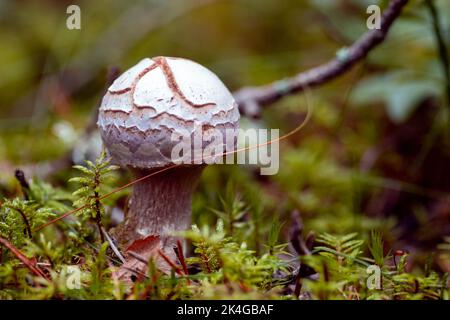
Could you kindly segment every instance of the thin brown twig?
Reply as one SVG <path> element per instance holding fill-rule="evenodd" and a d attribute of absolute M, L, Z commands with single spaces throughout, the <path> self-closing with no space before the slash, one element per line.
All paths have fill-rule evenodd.
<path fill-rule="evenodd" d="M 103 233 L 111 248 L 117 257 L 121 260 L 122 264 L 125 263 L 125 259 L 118 248 L 117 247 L 114 242 L 111 238 L 108 233 L 102 225 L 101 230 L 102 234 Z"/>
<path fill-rule="evenodd" d="M 180 275 L 184 275 L 183 273 L 177 265 L 168 257 L 167 257 L 159 248 L 158 253 L 165 261 L 176 273 Z"/>
<path fill-rule="evenodd" d="M 148 261 L 143 257 L 137 253 L 133 251 L 129 250 L 128 249 L 127 254 L 128 254 L 140 262 L 141 262 L 147 265 L 148 263 Z"/>
<path fill-rule="evenodd" d="M 242 114 L 253 116 L 258 116 L 260 107 L 266 105 L 273 103 L 285 96 L 301 92 L 307 88 L 311 88 L 332 80 L 351 69 L 354 65 L 367 56 L 368 53 L 378 45 L 384 41 L 393 23 L 400 14 L 403 8 L 408 2 L 408 0 L 392 0 L 387 8 L 382 15 L 381 20 L 380 29 L 376 29 L 370 30 L 349 47 L 343 50 L 344 54 L 337 56 L 327 63 L 298 74 L 293 77 L 271 83 L 266 85 L 255 87 L 245 87 L 235 92 L 234 96 L 240 108 Z"/>
<path fill-rule="evenodd" d="M 247 116 L 256 117 L 260 112 L 260 107 L 274 102 L 287 95 L 301 92 L 310 87 L 314 87 L 327 82 L 350 70 L 354 65 L 365 57 L 370 51 L 384 40 L 392 24 L 400 14 L 402 9 L 408 2 L 408 0 L 392 0 L 389 6 L 383 14 L 381 21 L 381 28 L 369 31 L 351 46 L 345 50 L 345 59 L 338 57 L 322 65 L 301 73 L 291 78 L 274 82 L 270 84 L 258 87 L 244 87 L 234 92 L 234 96 L 242 114 Z M 88 133 L 94 126 L 96 118 L 94 113 L 91 121 L 87 129 Z M 65 157 L 61 163 L 55 162 L 64 167 L 69 161 Z M 36 172 L 38 168 L 34 168 L 35 173 Z M 54 167 L 52 163 L 49 167 Z M 54 170 L 46 170 L 50 172 Z"/>

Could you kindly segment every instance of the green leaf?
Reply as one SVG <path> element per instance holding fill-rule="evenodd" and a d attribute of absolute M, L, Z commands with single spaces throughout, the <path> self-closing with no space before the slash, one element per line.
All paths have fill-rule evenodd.
<path fill-rule="evenodd" d="M 77 190 L 73 192 L 74 197 L 75 196 L 79 196 L 84 195 L 91 193 L 91 188 L 89 186 L 85 186 L 85 187 L 80 188 Z"/>
<path fill-rule="evenodd" d="M 95 175 L 95 173 L 87 168 L 80 165 L 74 165 L 73 168 L 78 170 L 82 172 L 87 175 L 91 176 Z"/>

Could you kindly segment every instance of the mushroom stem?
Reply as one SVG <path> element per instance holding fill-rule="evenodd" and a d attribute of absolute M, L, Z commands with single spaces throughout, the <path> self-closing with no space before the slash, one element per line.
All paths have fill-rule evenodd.
<path fill-rule="evenodd" d="M 152 235 L 160 237 L 167 242 L 165 246 L 174 245 L 175 241 L 166 241 L 174 231 L 179 231 L 188 229 L 191 222 L 191 202 L 193 192 L 201 175 L 204 166 L 199 165 L 197 166 L 181 166 L 168 170 L 144 180 L 134 185 L 133 193 L 130 204 L 130 209 L 125 219 L 125 221 L 119 233 L 119 241 L 123 244 L 127 246 L 137 240 L 145 238 Z M 138 178 L 145 176 L 156 170 L 133 169 L 134 175 Z M 172 249 L 170 246 L 170 251 L 172 254 Z"/>

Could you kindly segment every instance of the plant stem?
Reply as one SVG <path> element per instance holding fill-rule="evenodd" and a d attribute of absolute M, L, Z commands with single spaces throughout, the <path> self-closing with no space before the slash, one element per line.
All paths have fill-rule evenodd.
<path fill-rule="evenodd" d="M 20 214 L 25 224 L 28 237 L 31 239 L 32 237 L 32 233 L 29 221 L 24 212 L 20 209 L 16 209 Z"/>
<path fill-rule="evenodd" d="M 233 93 L 238 104 L 242 115 L 256 116 L 260 111 L 260 107 L 274 103 L 285 96 L 301 92 L 306 89 L 311 88 L 326 83 L 351 69 L 357 63 L 363 59 L 376 47 L 384 41 L 393 23 L 400 15 L 409 0 L 391 0 L 383 13 L 381 19 L 381 28 L 370 30 L 359 38 L 359 39 L 346 49 L 346 58 L 342 59 L 337 57 L 324 64 L 301 73 L 287 79 L 256 87 L 245 87 Z"/>
<path fill-rule="evenodd" d="M 96 211 L 95 221 L 97 225 L 101 240 L 101 244 L 105 242 L 105 238 L 102 229 L 103 231 L 103 227 L 101 218 L 100 201 L 100 197 L 98 192 L 96 191 L 94 191 L 95 205 L 95 213 Z M 95 178 L 95 182 L 96 188 L 99 184 L 99 180 L 97 174 Z"/>
<path fill-rule="evenodd" d="M 26 181 L 24 172 L 21 170 L 17 169 L 16 171 L 15 169 L 15 176 L 21 186 L 24 197 L 25 200 L 29 200 L 29 197 L 28 192 L 30 188 L 30 187 L 27 181 Z"/>
<path fill-rule="evenodd" d="M 440 60 L 444 74 L 445 80 L 445 91 L 447 110 L 447 121 L 449 121 L 450 113 L 450 64 L 447 51 L 445 42 L 442 33 L 439 14 L 433 0 L 426 0 L 425 3 L 429 11 L 432 18 L 434 34 Z"/>

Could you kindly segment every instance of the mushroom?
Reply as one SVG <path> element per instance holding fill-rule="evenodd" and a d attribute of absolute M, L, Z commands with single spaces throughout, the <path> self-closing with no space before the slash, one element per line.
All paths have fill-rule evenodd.
<path fill-rule="evenodd" d="M 172 155 L 173 149 L 188 135 L 202 134 L 201 149 L 216 143 L 220 148 L 221 153 L 229 150 L 230 142 L 225 143 L 211 140 L 211 132 L 215 130 L 226 136 L 225 130 L 235 132 L 231 147 L 233 151 L 236 147 L 236 138 L 240 116 L 237 105 L 229 91 L 216 75 L 201 65 L 186 59 L 166 57 L 157 57 L 144 59 L 117 78 L 107 91 L 101 104 L 97 123 L 105 146 L 115 163 L 130 169 L 137 180 L 164 168 L 171 168 L 134 184 L 128 212 L 123 223 L 115 233 L 119 241 L 125 248 L 132 249 L 146 259 L 154 255 L 155 247 L 153 240 L 158 239 L 158 247 L 169 257 L 174 257 L 174 239 L 171 235 L 177 231 L 189 229 L 191 219 L 191 202 L 193 191 L 206 164 L 211 163 L 211 159 L 192 157 L 180 165 Z M 194 150 L 200 146 L 193 142 L 188 146 Z"/>

